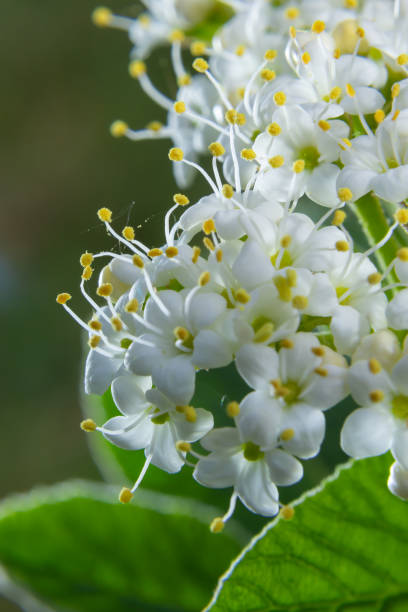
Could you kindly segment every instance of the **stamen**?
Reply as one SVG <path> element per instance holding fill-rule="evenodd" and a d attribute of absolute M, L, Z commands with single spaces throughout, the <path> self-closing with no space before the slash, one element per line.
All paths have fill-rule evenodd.
<path fill-rule="evenodd" d="M 144 92 L 155 102 L 164 109 L 169 110 L 172 108 L 172 101 L 159 91 L 156 88 L 151 81 L 146 72 L 146 64 L 140 60 L 133 60 L 129 66 L 129 73 L 131 77 L 138 80 Z"/>

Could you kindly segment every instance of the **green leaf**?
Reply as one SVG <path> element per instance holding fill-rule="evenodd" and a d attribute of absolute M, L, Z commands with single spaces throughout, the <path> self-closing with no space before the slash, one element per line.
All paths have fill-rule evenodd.
<path fill-rule="evenodd" d="M 13 579 L 56 608 L 92 612 L 150 612 L 195 611 L 200 609 L 210 597 L 218 576 L 240 549 L 237 539 L 242 539 L 242 534 L 233 529 L 217 536 L 210 533 L 208 526 L 214 515 L 214 510 L 206 506 L 178 498 L 139 491 L 135 496 L 136 503 L 124 505 L 118 503 L 116 494 L 111 487 L 89 483 L 68 483 L 22 495 L 3 502 L 0 507 L 0 562 Z"/>
<path fill-rule="evenodd" d="M 298 500 L 294 518 L 288 522 L 280 518 L 271 522 L 246 548 L 221 579 L 215 597 L 206 609 L 215 612 L 302 612 L 326 611 L 335 612 L 396 612 L 408 610 L 408 506 L 388 492 L 385 483 L 391 458 L 387 456 L 356 462 L 350 470 L 351 463 L 344 465 L 321 487 L 310 492 Z"/>

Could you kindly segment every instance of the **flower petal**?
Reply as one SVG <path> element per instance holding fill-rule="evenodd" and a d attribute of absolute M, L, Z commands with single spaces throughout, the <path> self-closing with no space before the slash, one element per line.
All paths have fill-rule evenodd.
<path fill-rule="evenodd" d="M 341 445 L 343 450 L 350 456 L 359 459 L 383 454 L 390 449 L 393 437 L 394 424 L 391 415 L 383 410 L 374 408 L 360 408 L 351 413 L 347 418 L 343 426 L 341 434 Z"/>

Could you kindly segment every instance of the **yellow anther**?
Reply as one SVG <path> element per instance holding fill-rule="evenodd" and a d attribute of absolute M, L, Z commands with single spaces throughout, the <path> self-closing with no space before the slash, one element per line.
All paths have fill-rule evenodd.
<path fill-rule="evenodd" d="M 125 311 L 130 313 L 137 312 L 139 305 L 138 299 L 134 298 L 130 300 L 129 300 L 126 305 L 125 307 Z"/>
<path fill-rule="evenodd" d="M 224 528 L 224 523 L 222 519 L 223 518 L 218 517 L 213 519 L 210 526 L 210 531 L 215 534 L 222 532 Z"/>
<path fill-rule="evenodd" d="M 239 415 L 240 411 L 240 407 L 238 402 L 234 401 L 232 401 L 227 404 L 226 408 L 226 412 L 227 414 L 230 418 L 234 418 Z"/>
<path fill-rule="evenodd" d="M 112 212 L 110 209 L 106 208 L 102 208 L 97 211 L 97 214 L 100 220 L 104 222 L 110 223 L 112 219 Z"/>
<path fill-rule="evenodd" d="M 202 58 L 198 58 L 196 59 L 195 59 L 192 65 L 192 66 L 197 72 L 202 73 L 206 72 L 208 70 L 209 66 L 207 62 Z"/>
<path fill-rule="evenodd" d="M 235 54 L 240 57 L 245 53 L 246 49 L 245 45 L 241 44 L 237 46 L 235 50 Z"/>
<path fill-rule="evenodd" d="M 280 341 L 280 347 L 283 348 L 288 349 L 292 349 L 294 346 L 294 344 L 292 340 L 288 339 L 284 339 Z"/>
<path fill-rule="evenodd" d="M 304 310 L 308 305 L 308 299 L 306 296 L 298 295 L 293 298 L 292 303 L 293 307 L 298 310 Z"/>
<path fill-rule="evenodd" d="M 130 502 L 133 497 L 133 494 L 129 488 L 125 487 L 124 486 L 121 490 L 118 498 L 121 503 L 126 504 Z"/>
<path fill-rule="evenodd" d="M 321 20 L 317 20 L 315 21 L 314 21 L 311 28 L 314 33 L 318 34 L 322 33 L 325 29 L 325 22 Z"/>
<path fill-rule="evenodd" d="M 176 411 L 180 413 L 184 414 L 186 406 L 182 405 L 177 405 L 176 407 Z"/>
<path fill-rule="evenodd" d="M 278 53 L 277 50 L 273 49 L 269 49 L 265 52 L 264 57 L 264 59 L 270 61 L 274 60 L 276 58 Z"/>
<path fill-rule="evenodd" d="M 256 154 L 254 150 L 252 149 L 251 149 L 246 148 L 242 149 L 240 154 L 241 154 L 242 159 L 249 161 L 256 159 Z"/>
<path fill-rule="evenodd" d="M 278 91 L 280 92 L 275 93 L 273 97 L 274 101 L 276 105 L 281 106 L 285 104 L 286 100 L 286 96 L 284 92 L 282 91 Z"/>
<path fill-rule="evenodd" d="M 203 243 L 206 248 L 210 251 L 214 251 L 215 249 L 215 248 L 214 244 L 210 238 L 206 237 L 203 238 Z"/>
<path fill-rule="evenodd" d="M 94 271 L 94 269 L 90 266 L 86 266 L 83 270 L 81 277 L 83 280 L 87 281 L 91 278 Z"/>
<path fill-rule="evenodd" d="M 174 148 L 171 148 L 168 154 L 168 156 L 171 161 L 178 162 L 182 161 L 184 157 L 184 154 L 181 148 L 176 147 L 172 147 Z"/>
<path fill-rule="evenodd" d="M 332 225 L 337 226 L 338 226 L 342 225 L 346 218 L 346 214 L 344 211 L 340 210 L 336 210 L 334 213 L 332 221 Z"/>
<path fill-rule="evenodd" d="M 401 66 L 408 64 L 408 54 L 404 53 L 402 54 L 400 54 L 397 58 L 397 63 Z"/>
<path fill-rule="evenodd" d="M 356 8 L 358 3 L 357 4 L 357 0 L 344 0 L 344 6 L 347 8 Z"/>
<path fill-rule="evenodd" d="M 198 280 L 198 284 L 201 288 L 202 287 L 208 284 L 210 280 L 211 277 L 209 272 L 208 271 L 204 271 L 200 276 Z"/>
<path fill-rule="evenodd" d="M 185 341 L 189 339 L 191 335 L 187 328 L 179 326 L 173 330 L 174 335 L 177 340 Z"/>
<path fill-rule="evenodd" d="M 347 83 L 346 86 L 346 92 L 349 97 L 355 97 L 355 91 L 351 84 L 349 83 Z"/>
<path fill-rule="evenodd" d="M 186 406 L 184 410 L 184 414 L 187 422 L 194 423 L 196 422 L 197 418 L 197 413 L 194 407 L 192 406 Z"/>
<path fill-rule="evenodd" d="M 338 86 L 334 86 L 330 92 L 329 96 L 331 100 L 336 100 L 341 97 L 342 89 Z"/>
<path fill-rule="evenodd" d="M 65 304 L 73 297 L 68 293 L 65 292 L 63 293 L 58 294 L 56 299 L 57 303 L 63 305 Z"/>
<path fill-rule="evenodd" d="M 88 326 L 92 329 L 96 331 L 100 331 L 102 329 L 102 325 L 99 320 L 93 319 L 88 322 Z"/>
<path fill-rule="evenodd" d="M 246 115 L 243 113 L 242 112 L 238 112 L 236 116 L 236 121 L 234 122 L 238 125 L 245 125 L 246 123 Z"/>
<path fill-rule="evenodd" d="M 172 42 L 183 42 L 185 38 L 185 35 L 183 31 L 179 29 L 176 29 L 172 31 L 169 36 L 169 41 Z"/>
<path fill-rule="evenodd" d="M 318 367 L 314 369 L 314 372 L 318 375 L 322 377 L 327 377 L 328 373 L 328 371 L 326 368 L 320 367 Z"/>
<path fill-rule="evenodd" d="M 377 374 L 382 371 L 382 367 L 379 361 L 375 358 L 371 358 L 368 363 L 369 369 L 372 374 Z"/>
<path fill-rule="evenodd" d="M 277 155 L 273 157 L 271 157 L 268 161 L 268 162 L 272 168 L 277 168 L 281 167 L 284 163 L 284 157 L 281 155 Z"/>
<path fill-rule="evenodd" d="M 102 297 L 108 297 L 112 294 L 113 290 L 113 287 L 111 283 L 104 283 L 97 287 L 96 294 Z"/>
<path fill-rule="evenodd" d="M 352 145 L 351 141 L 347 138 L 343 138 L 341 139 L 344 144 L 348 147 L 351 147 Z M 345 147 L 340 147 L 344 150 L 346 150 Z"/>
<path fill-rule="evenodd" d="M 382 275 L 379 272 L 375 272 L 375 273 L 370 274 L 367 279 L 369 283 L 370 284 L 375 285 L 380 283 L 382 279 Z"/>
<path fill-rule="evenodd" d="M 268 133 L 272 136 L 278 136 L 281 132 L 281 127 L 275 122 L 268 124 L 267 128 L 266 128 Z"/>
<path fill-rule="evenodd" d="M 382 390 L 374 390 L 370 392 L 369 396 L 371 401 L 375 403 L 381 402 L 384 398 L 384 394 Z"/>
<path fill-rule="evenodd" d="M 159 248 L 153 248 L 148 251 L 148 256 L 152 258 L 154 258 L 163 255 L 163 251 Z"/>
<path fill-rule="evenodd" d="M 364 38 L 365 34 L 365 32 L 363 28 L 361 27 L 357 27 L 356 32 L 357 36 L 360 38 Z"/>
<path fill-rule="evenodd" d="M 297 271 L 293 269 L 288 269 L 286 272 L 286 274 L 288 285 L 290 288 L 296 287 L 297 281 Z"/>
<path fill-rule="evenodd" d="M 129 65 L 129 73 L 132 78 L 139 78 L 144 74 L 146 73 L 146 65 L 143 61 L 139 60 L 133 60 Z"/>
<path fill-rule="evenodd" d="M 92 432 L 96 430 L 97 426 L 93 419 L 88 418 L 88 419 L 83 420 L 80 424 L 80 428 L 84 431 L 88 432 Z"/>
<path fill-rule="evenodd" d="M 266 69 L 261 70 L 260 75 L 262 79 L 268 82 L 271 81 L 276 78 L 276 72 L 273 70 L 265 68 Z"/>
<path fill-rule="evenodd" d="M 290 26 L 289 30 L 289 34 L 292 39 L 296 38 L 296 30 L 294 26 Z"/>
<path fill-rule="evenodd" d="M 225 114 L 225 120 L 230 124 L 235 124 L 237 120 L 237 116 L 238 114 L 236 110 L 234 109 L 229 109 Z"/>
<path fill-rule="evenodd" d="M 209 150 L 214 157 L 218 157 L 223 155 L 225 153 L 225 149 L 223 145 L 221 143 L 217 142 L 212 142 L 208 147 Z"/>
<path fill-rule="evenodd" d="M 284 235 L 281 239 L 280 241 L 280 245 L 284 248 L 288 248 L 291 243 L 292 239 L 290 235 Z"/>
<path fill-rule="evenodd" d="M 174 246 L 170 246 L 166 248 L 165 253 L 168 258 L 172 258 L 178 255 L 178 248 Z"/>
<path fill-rule="evenodd" d="M 123 237 L 128 240 L 132 241 L 135 237 L 135 233 L 134 228 L 130 226 L 127 226 L 123 228 L 122 233 Z"/>
<path fill-rule="evenodd" d="M 93 254 L 91 253 L 86 252 L 82 254 L 80 258 L 80 263 L 84 268 L 90 265 L 93 261 Z"/>
<path fill-rule="evenodd" d="M 280 511 L 280 514 L 284 520 L 290 520 L 294 517 L 295 513 L 295 511 L 293 507 L 286 505 L 282 507 Z"/>
<path fill-rule="evenodd" d="M 292 298 L 291 288 L 287 279 L 282 276 L 278 276 L 274 278 L 274 283 L 277 289 L 279 294 L 279 298 L 283 301 L 290 302 Z"/>
<path fill-rule="evenodd" d="M 303 63 L 307 65 L 311 60 L 310 54 L 308 52 L 304 52 L 301 57 Z"/>
<path fill-rule="evenodd" d="M 245 94 L 245 87 L 239 87 L 236 91 L 236 92 L 239 97 L 239 98 L 243 99 Z"/>
<path fill-rule="evenodd" d="M 290 440 L 294 437 L 295 433 L 293 428 L 288 428 L 282 431 L 280 436 L 281 440 L 285 441 L 289 441 Z"/>
<path fill-rule="evenodd" d="M 98 345 L 100 343 L 101 337 L 98 335 L 94 335 L 90 337 L 88 341 L 88 344 L 91 349 L 95 349 Z"/>
<path fill-rule="evenodd" d="M 395 99 L 400 93 L 400 84 L 398 83 L 394 83 L 391 89 L 391 95 L 392 99 Z"/>
<path fill-rule="evenodd" d="M 112 136 L 116 138 L 123 137 L 128 129 L 128 124 L 125 122 L 121 120 L 116 120 L 111 124 L 110 128 L 110 132 Z"/>
<path fill-rule="evenodd" d="M 305 161 L 302 159 L 297 159 L 293 164 L 292 168 L 295 173 L 300 173 L 304 171 L 305 167 Z"/>
<path fill-rule="evenodd" d="M 398 108 L 394 113 L 392 117 L 392 121 L 395 121 L 399 115 L 400 114 L 400 110 Z"/>
<path fill-rule="evenodd" d="M 408 262 L 408 247 L 402 247 L 397 252 L 397 258 L 404 262 Z"/>
<path fill-rule="evenodd" d="M 341 202 L 348 202 L 352 200 L 353 196 L 352 192 L 349 188 L 345 187 L 338 189 L 338 196 Z"/>
<path fill-rule="evenodd" d="M 199 56 L 205 54 L 207 46 L 205 42 L 199 41 L 193 41 L 190 46 L 190 51 L 193 56 Z"/>
<path fill-rule="evenodd" d="M 181 114 L 185 112 L 186 110 L 186 106 L 184 102 L 182 101 L 176 101 L 173 106 L 174 109 L 176 113 Z"/>
<path fill-rule="evenodd" d="M 395 219 L 402 225 L 404 225 L 408 223 L 408 209 L 404 209 L 400 208 L 395 214 Z"/>
<path fill-rule="evenodd" d="M 193 247 L 192 262 L 196 264 L 201 253 L 201 251 L 200 247 L 196 246 Z"/>
<path fill-rule="evenodd" d="M 121 320 L 118 316 L 113 316 L 111 319 L 111 324 L 114 330 L 117 332 L 121 331 L 123 328 L 123 324 Z"/>
<path fill-rule="evenodd" d="M 291 20 L 296 19 L 299 15 L 299 9 L 296 7 L 288 7 L 285 12 L 285 16 L 286 18 Z"/>
<path fill-rule="evenodd" d="M 97 7 L 92 13 L 92 20 L 95 25 L 99 27 L 107 27 L 111 23 L 112 15 L 111 10 L 105 7 Z"/>
<path fill-rule="evenodd" d="M 191 444 L 189 442 L 183 441 L 177 441 L 176 444 L 176 449 L 181 452 L 186 452 L 186 453 L 190 452 L 191 448 Z"/>
<path fill-rule="evenodd" d="M 228 199 L 232 198 L 234 194 L 234 190 L 232 186 L 229 184 L 224 184 L 222 187 L 222 193 L 224 197 Z"/>
<path fill-rule="evenodd" d="M 236 291 L 235 296 L 236 301 L 242 304 L 245 304 L 249 302 L 251 298 L 250 294 L 245 290 L 245 289 L 241 288 Z"/>
<path fill-rule="evenodd" d="M 339 48 L 336 48 L 333 52 L 333 58 L 335 59 L 339 59 L 340 55 L 341 57 L 341 52 Z"/>
<path fill-rule="evenodd" d="M 216 259 L 218 263 L 222 262 L 223 258 L 223 252 L 221 248 L 219 248 L 216 252 Z"/>
<path fill-rule="evenodd" d="M 314 355 L 318 357 L 322 357 L 325 355 L 325 351 L 324 347 L 320 346 L 316 347 L 312 347 L 311 351 Z"/>
<path fill-rule="evenodd" d="M 163 125 L 161 122 L 157 121 L 152 121 L 145 127 L 150 130 L 154 132 L 158 132 L 162 129 Z"/>
<path fill-rule="evenodd" d="M 254 336 L 253 341 L 257 343 L 261 343 L 265 342 L 270 339 L 270 338 L 274 331 L 275 327 L 272 322 L 266 322 L 257 330 Z"/>
<path fill-rule="evenodd" d="M 134 265 L 139 268 L 142 269 L 144 268 L 144 262 L 141 256 L 137 254 L 135 254 L 134 256 L 133 254 L 132 261 L 133 265 Z"/>
<path fill-rule="evenodd" d="M 335 247 L 337 251 L 342 252 L 347 252 L 349 249 L 349 245 L 347 241 L 343 240 L 340 240 L 335 243 Z"/>
<path fill-rule="evenodd" d="M 177 78 L 177 82 L 179 87 L 186 86 L 190 84 L 191 82 L 191 77 L 189 74 L 185 73 Z"/>
<path fill-rule="evenodd" d="M 202 227 L 203 230 L 205 234 L 209 235 L 210 234 L 216 230 L 214 220 L 210 218 L 203 222 Z"/>
<path fill-rule="evenodd" d="M 180 193 L 176 193 L 175 195 L 174 193 L 173 200 L 174 202 L 181 206 L 185 206 L 189 204 L 191 202 L 190 201 L 185 195 Z"/>
<path fill-rule="evenodd" d="M 318 122 L 318 126 L 324 131 L 328 131 L 330 128 L 331 127 L 329 122 L 325 120 L 321 120 Z"/>
<path fill-rule="evenodd" d="M 139 24 L 146 28 L 150 25 L 151 21 L 150 17 L 146 14 L 142 14 L 138 19 Z"/>

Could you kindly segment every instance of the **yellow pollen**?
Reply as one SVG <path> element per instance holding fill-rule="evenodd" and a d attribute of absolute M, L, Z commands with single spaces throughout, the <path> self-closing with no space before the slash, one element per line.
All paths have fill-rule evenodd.
<path fill-rule="evenodd" d="M 203 243 L 209 251 L 214 251 L 215 249 L 215 248 L 214 244 L 210 238 L 206 237 L 203 238 Z"/>
<path fill-rule="evenodd" d="M 225 120 L 230 124 L 235 124 L 237 120 L 237 111 L 234 109 L 229 109 L 225 114 Z"/>
<path fill-rule="evenodd" d="M 299 9 L 296 7 L 288 7 L 285 12 L 285 16 L 286 18 L 291 20 L 296 19 L 299 15 Z"/>
<path fill-rule="evenodd" d="M 395 219 L 402 225 L 404 225 L 408 223 L 408 209 L 404 209 L 400 208 L 395 214 Z"/>
<path fill-rule="evenodd" d="M 56 299 L 57 303 L 63 305 L 65 304 L 73 297 L 68 293 L 65 292 L 63 293 L 58 294 Z"/>
<path fill-rule="evenodd" d="M 138 299 L 134 298 L 130 300 L 126 303 L 125 310 L 127 312 L 133 313 L 131 312 L 137 312 L 139 305 Z"/>
<path fill-rule="evenodd" d="M 314 369 L 314 372 L 318 375 L 322 377 L 326 377 L 328 374 L 328 370 L 322 367 L 318 367 Z"/>
<path fill-rule="evenodd" d="M 374 285 L 378 284 L 380 283 L 382 279 L 382 275 L 380 273 L 376 272 L 371 274 L 367 277 L 369 284 Z"/>
<path fill-rule="evenodd" d="M 101 339 L 100 336 L 96 335 L 92 335 L 88 341 L 88 345 L 89 345 L 91 349 L 95 349 L 98 345 L 99 344 Z"/>
<path fill-rule="evenodd" d="M 204 221 L 202 225 L 202 228 L 205 234 L 209 235 L 210 234 L 216 230 L 214 221 L 213 219 L 209 219 L 205 221 Z"/>
<path fill-rule="evenodd" d="M 250 294 L 245 290 L 245 289 L 241 288 L 236 291 L 235 295 L 236 301 L 242 304 L 245 304 L 249 302 L 251 298 Z"/>
<path fill-rule="evenodd" d="M 223 518 L 218 517 L 213 519 L 210 526 L 210 531 L 215 534 L 222 532 L 224 528 L 224 523 L 222 519 Z"/>
<path fill-rule="evenodd" d="M 337 251 L 342 252 L 347 252 L 349 249 L 349 245 L 347 241 L 343 240 L 340 240 L 335 243 L 335 247 Z"/>
<path fill-rule="evenodd" d="M 185 206 L 189 204 L 191 202 L 190 201 L 184 194 L 176 193 L 175 195 L 174 193 L 173 200 L 174 202 L 181 206 Z"/>
<path fill-rule="evenodd" d="M 252 149 L 247 149 L 245 148 L 241 150 L 241 158 L 248 161 L 252 161 L 252 160 L 256 159 L 256 154 L 254 150 Z"/>
<path fill-rule="evenodd" d="M 178 326 L 180 327 L 176 327 L 173 331 L 175 338 L 184 342 L 190 338 L 190 332 L 184 327 Z"/>
<path fill-rule="evenodd" d="M 331 100 L 336 100 L 341 96 L 342 90 L 339 86 L 334 86 L 330 92 L 329 96 Z"/>
<path fill-rule="evenodd" d="M 373 358 L 371 358 L 368 363 L 369 369 L 372 374 L 377 374 L 382 371 L 382 367 L 380 363 L 377 359 Z"/>
<path fill-rule="evenodd" d="M 192 406 L 186 406 L 184 410 L 184 414 L 187 422 L 194 423 L 196 422 L 197 418 L 197 414 L 195 408 Z"/>
<path fill-rule="evenodd" d="M 361 38 L 364 38 L 365 34 L 365 32 L 363 28 L 361 27 L 357 27 L 356 32 L 357 36 Z"/>
<path fill-rule="evenodd" d="M 193 41 L 190 46 L 190 51 L 193 56 L 198 56 L 202 55 L 206 53 L 206 43 L 201 41 Z"/>
<path fill-rule="evenodd" d="M 110 24 L 112 17 L 112 13 L 109 8 L 103 7 L 97 7 L 92 13 L 91 17 L 94 24 L 99 27 L 106 27 Z"/>
<path fill-rule="evenodd" d="M 398 117 L 400 113 L 400 110 L 397 109 L 394 113 L 392 117 L 392 121 L 395 121 Z"/>
<path fill-rule="evenodd" d="M 151 21 L 150 17 L 148 15 L 144 14 L 145 15 L 141 15 L 138 19 L 138 21 L 142 26 L 146 28 L 150 25 Z"/>
<path fill-rule="evenodd" d="M 116 120 L 111 124 L 110 128 L 110 132 L 112 136 L 116 138 L 123 137 L 128 129 L 128 127 L 127 123 L 121 120 Z"/>
<path fill-rule="evenodd" d="M 298 295 L 293 298 L 292 303 L 293 307 L 297 309 L 298 310 L 304 310 L 308 305 L 308 299 L 306 296 Z"/>
<path fill-rule="evenodd" d="M 246 123 L 246 115 L 243 113 L 242 112 L 238 112 L 236 118 L 236 124 L 239 125 L 245 125 Z"/>
<path fill-rule="evenodd" d="M 225 149 L 223 145 L 221 143 L 217 142 L 212 142 L 208 147 L 209 150 L 214 157 L 218 157 L 223 155 L 225 153 Z"/>
<path fill-rule="evenodd" d="M 369 395 L 371 401 L 375 403 L 381 402 L 384 398 L 384 394 L 382 390 L 373 390 Z"/>
<path fill-rule="evenodd" d="M 321 20 L 316 20 L 312 25 L 312 32 L 318 34 L 322 33 L 325 29 L 325 22 Z"/>
<path fill-rule="evenodd" d="M 296 30 L 294 26 L 290 26 L 289 30 L 289 34 L 292 39 L 296 38 Z"/>
<path fill-rule="evenodd" d="M 135 236 L 135 232 L 133 227 L 129 226 L 127 226 L 123 228 L 122 232 L 122 236 L 126 239 L 131 241 L 134 240 Z"/>
<path fill-rule="evenodd" d="M 178 29 L 176 29 L 172 31 L 169 36 L 169 41 L 172 42 L 180 42 L 184 41 L 185 37 L 185 35 L 183 31 Z"/>
<path fill-rule="evenodd" d="M 397 63 L 401 66 L 402 66 L 408 63 L 408 54 L 402 53 L 404 54 L 400 54 L 397 58 Z"/>
<path fill-rule="evenodd" d="M 288 349 L 292 349 L 294 346 L 294 344 L 292 340 L 288 339 L 282 339 L 280 343 L 280 347 L 283 348 Z"/>
<path fill-rule="evenodd" d="M 290 302 L 292 298 L 291 288 L 287 279 L 281 276 L 274 277 L 274 283 L 277 289 L 279 294 L 279 298 L 283 301 Z"/>
<path fill-rule="evenodd" d="M 355 97 L 355 91 L 351 84 L 347 83 L 346 86 L 346 92 L 349 97 Z"/>
<path fill-rule="evenodd" d="M 320 120 L 318 123 L 318 126 L 324 131 L 328 131 L 330 128 L 331 127 L 329 122 L 324 120 Z"/>
<path fill-rule="evenodd" d="M 210 280 L 211 277 L 209 272 L 207 270 L 200 275 L 198 282 L 198 285 L 201 287 L 207 285 Z"/>
<path fill-rule="evenodd" d="M 146 73 L 146 65 L 143 61 L 139 60 L 133 60 L 129 65 L 129 73 L 132 78 L 138 78 L 142 76 L 142 75 Z"/>
<path fill-rule="evenodd" d="M 267 126 L 267 132 L 272 136 L 278 136 L 281 132 L 281 128 L 275 121 Z"/>
<path fill-rule="evenodd" d="M 402 247 L 397 252 L 397 258 L 404 262 L 408 262 L 408 247 Z"/>
<path fill-rule="evenodd" d="M 97 211 L 97 214 L 100 220 L 104 222 L 110 223 L 112 218 L 112 213 L 110 209 L 106 208 L 102 208 Z"/>
<path fill-rule="evenodd" d="M 209 66 L 207 62 L 202 58 L 198 58 L 196 59 L 195 59 L 192 65 L 192 66 L 197 72 L 202 73 L 206 72 L 208 70 Z"/>
<path fill-rule="evenodd" d="M 286 100 L 286 96 L 284 92 L 282 91 L 281 91 L 274 94 L 273 98 L 276 105 L 281 106 L 285 104 Z"/>
<path fill-rule="evenodd" d="M 91 253 L 86 252 L 82 254 L 80 258 L 80 263 L 84 268 L 90 265 L 93 261 L 93 254 Z"/>
<path fill-rule="evenodd" d="M 343 138 L 341 139 L 344 144 L 348 147 L 351 147 L 352 145 L 351 141 L 347 138 Z M 344 147 L 340 147 L 344 150 L 346 149 Z"/>
<path fill-rule="evenodd" d="M 238 416 L 240 412 L 240 408 L 239 403 L 235 401 L 232 401 L 228 403 L 226 407 L 226 411 L 227 415 L 231 418 Z"/>
<path fill-rule="evenodd" d="M 277 50 L 273 49 L 269 49 L 265 52 L 264 57 L 264 59 L 270 61 L 274 60 L 276 58 L 278 53 Z"/>
<path fill-rule="evenodd" d="M 311 351 L 315 356 L 319 357 L 323 357 L 325 353 L 325 351 L 324 347 L 320 346 L 318 347 L 312 347 Z"/>
<path fill-rule="evenodd" d="M 159 248 L 153 248 L 148 251 L 148 256 L 152 258 L 154 258 L 162 255 L 163 253 L 163 251 Z"/>
<path fill-rule="evenodd" d="M 297 274 L 296 270 L 292 269 L 288 269 L 286 272 L 287 280 L 289 288 L 290 287 L 296 287 L 297 281 Z"/>
<path fill-rule="evenodd" d="M 280 243 L 283 248 L 288 248 L 291 243 L 292 239 L 290 235 L 285 235 L 281 238 Z"/>
<path fill-rule="evenodd" d="M 114 330 L 118 332 L 122 330 L 123 328 L 123 324 L 119 317 L 117 316 L 115 316 L 111 318 L 111 324 Z"/>
<path fill-rule="evenodd" d="M 300 173 L 304 171 L 305 165 L 305 161 L 302 159 L 297 159 L 293 164 L 292 168 L 295 173 Z"/>
<path fill-rule="evenodd" d="M 144 268 L 144 262 L 141 256 L 137 254 L 134 254 L 132 258 L 133 265 L 134 265 L 139 268 L 142 269 Z"/>
<path fill-rule="evenodd" d="M 281 155 L 277 155 L 273 157 L 271 157 L 268 161 L 268 162 L 272 168 L 277 168 L 281 167 L 284 163 L 284 157 Z"/>
<path fill-rule="evenodd" d="M 102 329 L 102 325 L 99 320 L 93 319 L 89 321 L 88 326 L 92 329 L 96 331 L 100 331 Z"/>
<path fill-rule="evenodd" d="M 222 193 L 225 198 L 229 199 L 233 197 L 234 193 L 233 187 L 229 184 L 224 184 L 222 187 Z"/>
<path fill-rule="evenodd" d="M 189 442 L 183 441 L 177 441 L 176 444 L 176 449 L 181 452 L 190 452 L 191 448 L 191 444 Z"/>
<path fill-rule="evenodd" d="M 394 83 L 391 89 L 391 95 L 392 99 L 395 99 L 400 93 L 400 84 L 398 83 Z"/>
<path fill-rule="evenodd" d="M 290 520 L 294 517 L 295 513 L 295 511 L 293 507 L 286 505 L 287 506 L 283 506 L 280 511 L 280 514 L 284 520 Z"/>
<path fill-rule="evenodd" d="M 261 343 L 266 342 L 270 338 L 274 331 L 274 327 L 273 323 L 269 322 L 266 322 L 257 330 L 254 336 L 253 340 L 257 343 Z"/>
<path fill-rule="evenodd" d="M 347 8 L 356 8 L 357 6 L 357 0 L 345 0 L 344 2 L 344 6 Z"/>
<path fill-rule="evenodd" d="M 112 284 L 108 283 L 104 283 L 98 287 L 96 292 L 98 296 L 104 297 L 108 297 L 112 294 L 113 290 L 113 288 Z"/>
<path fill-rule="evenodd" d="M 190 84 L 191 82 L 191 76 L 188 74 L 186 73 L 178 77 L 177 82 L 179 87 L 186 86 Z"/>
<path fill-rule="evenodd" d="M 178 162 L 182 161 L 184 157 L 184 154 L 181 148 L 175 147 L 171 148 L 168 154 L 168 156 L 171 161 Z"/>
<path fill-rule="evenodd" d="M 341 52 L 339 48 L 336 48 L 333 52 L 333 58 L 335 59 L 339 59 L 339 58 L 341 54 Z"/>
<path fill-rule="evenodd" d="M 133 497 L 133 495 L 130 489 L 126 487 L 123 487 L 120 492 L 118 498 L 121 503 L 126 504 L 130 502 Z"/>
<path fill-rule="evenodd" d="M 281 440 L 285 441 L 289 441 L 290 440 L 294 437 L 295 433 L 293 428 L 288 428 L 282 431 L 280 436 Z"/>
<path fill-rule="evenodd" d="M 271 81 L 276 78 L 276 72 L 273 70 L 265 68 L 266 69 L 261 70 L 260 75 L 262 79 L 268 82 Z"/>
<path fill-rule="evenodd" d="M 186 110 L 186 106 L 184 102 L 182 101 L 176 101 L 173 106 L 174 109 L 176 113 L 181 114 L 185 112 Z"/>
<path fill-rule="evenodd" d="M 216 259 L 218 263 L 222 262 L 223 256 L 223 252 L 221 248 L 216 251 Z"/>
<path fill-rule="evenodd" d="M 336 226 L 340 226 L 344 222 L 346 218 L 346 214 L 344 211 L 340 210 L 336 210 L 333 216 L 332 225 Z"/>
<path fill-rule="evenodd" d="M 178 255 L 178 248 L 174 246 L 170 246 L 166 248 L 165 253 L 168 258 L 172 258 Z"/>
<path fill-rule="evenodd" d="M 345 187 L 338 189 L 338 195 L 339 199 L 343 202 L 348 202 L 352 200 L 353 196 L 352 192 L 349 188 Z"/>
<path fill-rule="evenodd" d="M 148 129 L 154 132 L 158 132 L 162 129 L 163 125 L 161 122 L 157 121 L 152 121 L 147 125 L 147 129 Z"/>
<path fill-rule="evenodd" d="M 90 280 L 94 271 L 94 269 L 90 266 L 86 266 L 83 271 L 81 278 L 86 281 Z"/>
<path fill-rule="evenodd" d="M 307 65 L 311 60 L 310 54 L 308 52 L 304 52 L 302 55 L 302 59 L 303 63 Z"/>
<path fill-rule="evenodd" d="M 238 45 L 235 50 L 235 54 L 240 57 L 245 53 L 246 49 L 245 45 L 241 44 L 242 45 Z"/>
<path fill-rule="evenodd" d="M 88 418 L 88 419 L 83 420 L 80 424 L 80 428 L 84 431 L 89 432 L 95 431 L 97 426 L 93 419 Z"/>
<path fill-rule="evenodd" d="M 200 247 L 196 246 L 194 246 L 193 249 L 192 261 L 194 264 L 197 263 L 199 257 L 201 253 L 201 251 Z"/>

